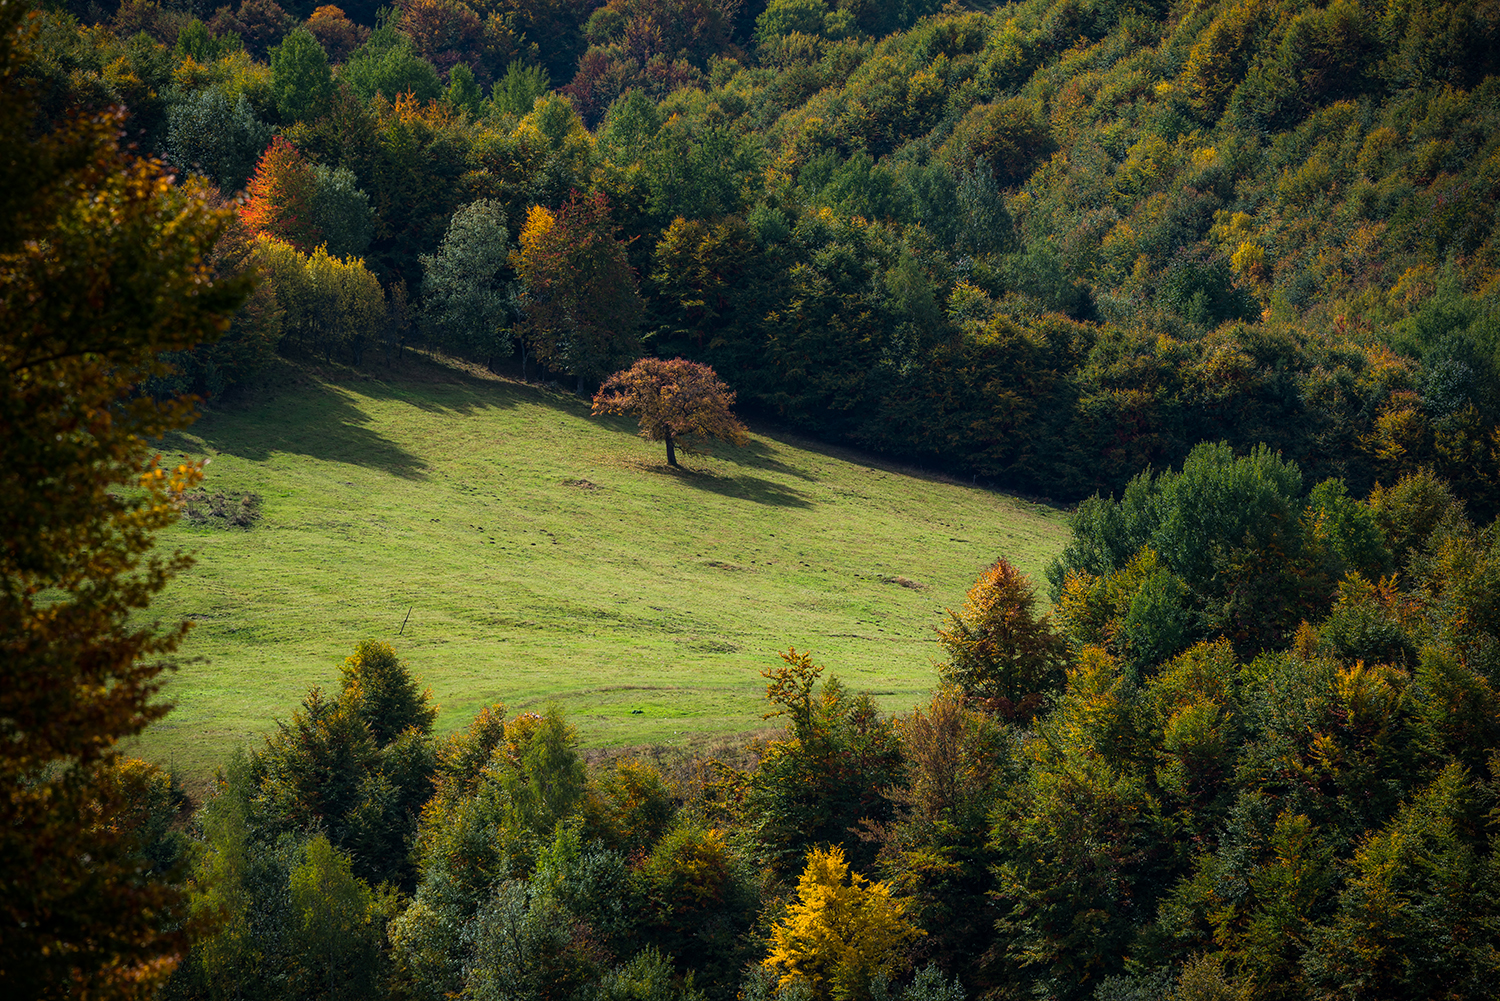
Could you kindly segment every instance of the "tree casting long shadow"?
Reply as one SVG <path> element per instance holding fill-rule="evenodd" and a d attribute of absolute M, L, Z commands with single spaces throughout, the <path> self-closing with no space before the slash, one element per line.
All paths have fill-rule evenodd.
<path fill-rule="evenodd" d="M 688 468 L 652 465 L 642 467 L 645 471 L 670 477 L 685 485 L 708 492 L 771 506 L 810 509 L 815 506 L 809 497 L 800 491 L 772 481 L 749 475 L 721 476 Z"/>

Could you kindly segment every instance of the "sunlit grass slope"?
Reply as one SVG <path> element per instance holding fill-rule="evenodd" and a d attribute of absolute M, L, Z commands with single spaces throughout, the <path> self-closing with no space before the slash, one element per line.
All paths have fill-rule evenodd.
<path fill-rule="evenodd" d="M 807 649 L 850 687 L 875 692 L 888 710 L 908 709 L 934 683 L 934 627 L 987 563 L 1004 554 L 1036 577 L 1064 540 L 1061 512 L 774 433 L 755 433 L 750 447 L 686 455 L 682 472 L 666 466 L 662 446 L 640 440 L 631 421 L 592 419 L 585 402 L 564 393 L 476 375 L 418 359 L 387 376 L 345 373 L 323 378 L 286 369 L 280 391 L 210 414 L 164 446 L 170 455 L 209 456 L 207 488 L 262 497 L 262 518 L 249 530 L 181 524 L 163 542 L 196 551 L 198 563 L 155 604 L 153 614 L 194 619 L 183 665 L 166 688 L 177 709 L 135 749 L 198 776 L 290 715 L 309 686 L 337 687 L 337 663 L 363 638 L 392 640 L 441 705 L 440 730 L 460 726 L 484 703 L 503 700 L 511 713 L 558 702 L 590 745 L 669 743 L 760 726 L 764 670 L 789 646 Z"/>

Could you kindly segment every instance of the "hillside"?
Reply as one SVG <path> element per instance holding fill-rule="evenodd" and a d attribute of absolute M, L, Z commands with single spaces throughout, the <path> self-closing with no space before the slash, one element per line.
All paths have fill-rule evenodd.
<path fill-rule="evenodd" d="M 158 1001 L 634 1001 L 1196 1001 L 1492 997 L 1500 944 L 1500 6 L 1497 0 L 909 0 L 421 0 L 317 6 L 307 0 L 62 0 L 0 12 L 0 116 L 32 141 L 0 161 L 0 289 L 5 454 L 0 634 L 9 797 L 0 797 L 0 994 L 64 999 L 159 982 Z M 584 401 L 617 370 L 651 357 L 712 366 L 756 431 L 750 446 L 689 457 L 679 473 L 626 422 L 593 420 Z M 164 723 L 144 704 L 182 618 L 195 621 Z M 135 444 L 182 426 L 195 393 L 214 407 L 143 470 Z M 156 600 L 173 567 L 134 561 L 158 541 L 201 557 Z M 114 736 L 146 732 L 139 750 L 174 772 L 109 752 Z M 713 736 L 760 729 L 756 755 L 726 754 Z M 656 742 L 683 756 L 584 753 Z M 206 793 L 191 814 L 176 775 Z"/>
<path fill-rule="evenodd" d="M 630 421 L 591 419 L 586 404 L 569 394 L 415 360 L 386 375 L 341 371 L 327 378 L 287 371 L 268 395 L 211 413 L 166 447 L 210 460 L 205 490 L 225 494 L 232 515 L 250 492 L 260 498 L 259 517 L 249 529 L 229 526 L 224 518 L 184 519 L 162 542 L 197 551 L 198 562 L 153 607 L 153 615 L 194 619 L 182 667 L 166 690 L 177 709 L 144 738 L 141 752 L 197 775 L 270 728 L 312 684 L 337 687 L 337 666 L 361 639 L 394 641 L 442 706 L 439 731 L 464 723 L 485 703 L 502 700 L 513 713 L 559 703 L 590 745 L 671 742 L 759 727 L 765 670 L 786 647 L 808 648 L 853 688 L 875 692 L 887 710 L 906 710 L 933 686 L 934 630 L 945 606 L 957 606 L 983 566 L 1003 553 L 1036 578 L 1067 538 L 1065 516 L 1047 508 L 780 434 L 759 432 L 744 450 L 725 446 L 684 458 L 684 471 L 670 471 L 660 445 L 641 441 Z"/>
<path fill-rule="evenodd" d="M 1029 0 L 981 12 L 956 5 L 660 0 L 527 4 L 422 0 L 387 11 L 250 0 L 207 17 L 144 1 L 49 12 L 39 25 L 48 57 L 30 72 L 47 114 L 123 102 L 137 144 L 244 202 L 215 266 L 229 274 L 258 262 L 271 278 L 220 345 L 195 351 L 164 390 L 218 391 L 279 353 L 353 360 L 404 339 L 486 363 L 524 351 L 558 377 L 593 383 L 645 353 L 707 362 L 751 405 L 806 434 L 1066 501 L 1119 492 L 1142 468 L 1178 465 L 1197 442 L 1226 440 L 1240 453 L 1266 442 L 1317 477 L 1341 476 L 1357 494 L 1425 467 L 1456 485 L 1482 520 L 1500 512 L 1496 200 L 1500 190 L 1500 117 L 1495 81 L 1500 23 L 1493 3 L 1152 2 Z M 621 275 L 635 274 L 549 306 L 549 277 L 602 268 Z M 572 317 L 598 312 L 586 350 L 559 342 Z"/>

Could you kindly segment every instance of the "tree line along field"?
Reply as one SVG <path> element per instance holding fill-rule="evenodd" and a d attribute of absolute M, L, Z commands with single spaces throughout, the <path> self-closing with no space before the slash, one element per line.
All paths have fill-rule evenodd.
<path fill-rule="evenodd" d="M 335 686 L 337 666 L 363 638 L 390 639 L 434 693 L 441 731 L 463 724 L 484 704 L 501 700 L 514 712 L 560 704 L 588 746 L 674 743 L 762 726 L 764 671 L 788 647 L 809 648 L 853 689 L 872 691 L 887 711 L 907 710 L 936 683 L 934 628 L 987 564 L 1003 554 L 1037 578 L 1066 540 L 1066 517 L 1057 510 L 780 435 L 757 433 L 745 449 L 721 445 L 683 457 L 680 472 L 666 466 L 663 445 L 640 440 L 628 419 L 593 418 L 573 395 L 410 358 L 393 370 L 319 376 L 287 369 L 263 398 L 211 412 L 162 447 L 210 462 L 201 497 L 160 545 L 195 551 L 198 562 L 154 604 L 150 615 L 195 622 L 165 696 L 177 707 L 141 739 L 138 752 L 198 778 L 287 716 L 310 685 Z"/>

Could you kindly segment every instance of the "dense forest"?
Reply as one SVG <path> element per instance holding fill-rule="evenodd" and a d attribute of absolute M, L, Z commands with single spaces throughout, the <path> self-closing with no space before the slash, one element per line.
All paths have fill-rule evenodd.
<path fill-rule="evenodd" d="M 497 365 L 522 358 L 590 386 L 643 353 L 710 363 L 747 407 L 816 434 L 1065 502 L 1118 491 L 1142 468 L 1178 465 L 1197 441 L 1271 446 L 1318 478 L 1341 477 L 1355 495 L 1425 467 L 1452 484 L 1481 519 L 1500 509 L 1496 445 L 1496 203 L 1500 182 L 1494 70 L 1500 15 L 1487 3 L 1155 3 L 1034 0 L 993 10 L 788 0 L 765 7 L 664 0 L 546 5 L 425 0 L 386 8 L 283 8 L 269 0 L 214 11 L 135 0 L 110 11 L 91 1 L 45 12 L 33 86 L 47 114 L 123 102 L 133 142 L 243 201 L 240 229 L 217 250 L 222 270 L 258 267 L 271 275 L 224 340 L 185 359 L 172 386 L 212 394 L 248 377 L 273 351 L 354 361 L 411 342 Z"/>
<path fill-rule="evenodd" d="M 169 408 L 253 386 L 275 356 L 383 365 L 413 346 L 590 390 L 643 355 L 708 363 L 751 414 L 994 485 L 1077 504 L 1070 546 L 1037 583 L 998 558 L 938 628 L 931 702 L 891 718 L 795 648 L 766 668 L 768 709 L 785 729 L 711 761 L 583 757 L 566 718 L 490 707 L 449 737 L 397 649 L 360 642 L 335 692 L 311 691 L 264 744 L 223 767 L 215 793 L 194 809 L 167 773 L 106 755 L 77 811 L 109 836 L 113 938 L 83 917 L 50 940 L 11 902 L 0 977 L 34 997 L 533 999 L 1457 999 L 1493 996 L 1500 967 L 1500 529 L 1500 243 L 1500 7 L 1491 0 L 1031 0 L 992 8 L 812 0 L 410 0 L 392 7 L 75 0 L 30 9 L 2 68 L 39 153 L 6 155 L 4 216 L 52 170 L 89 186 L 158 159 L 171 171 L 109 197 L 216 212 L 200 287 L 218 289 L 224 335 L 147 339 L 131 406 Z M 14 263 L 92 225 L 82 209 L 57 231 L 29 209 L 0 223 L 8 325 L 43 299 Z M 45 767 L 98 753 L 59 743 L 16 759 L 14 789 L 46 789 Z M 25 331 L 75 322 L 72 311 L 35 308 Z M 189 266 L 151 274 L 190 302 Z M 1 702 L 0 733 L 21 747 L 21 715 Z M 6 600 L 27 561 L 8 546 Z M 5 428 L 31 419 L 10 394 Z M 164 309 L 145 292 L 116 309 Z"/>

